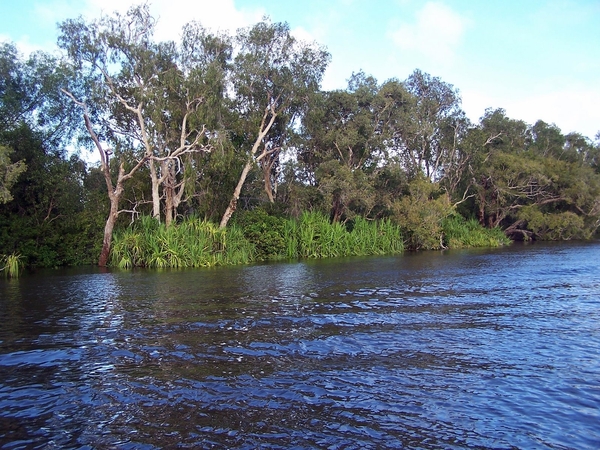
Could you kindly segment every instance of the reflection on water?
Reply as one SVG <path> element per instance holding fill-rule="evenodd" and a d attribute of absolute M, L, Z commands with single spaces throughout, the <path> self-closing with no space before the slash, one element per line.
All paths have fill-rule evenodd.
<path fill-rule="evenodd" d="M 182 271 L 51 271 L 0 282 L 0 448 L 363 448 L 600 448 L 600 247 L 599 243 L 519 246 L 503 249 L 410 254 L 400 257 L 343 259 Z"/>

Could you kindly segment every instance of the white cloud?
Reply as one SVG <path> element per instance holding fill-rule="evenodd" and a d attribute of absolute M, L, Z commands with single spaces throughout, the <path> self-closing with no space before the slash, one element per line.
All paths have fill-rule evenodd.
<path fill-rule="evenodd" d="M 578 132 L 590 138 L 594 138 L 595 134 L 600 130 L 600 115 L 597 111 L 597 106 L 600 102 L 600 92 L 593 89 L 581 87 L 570 87 L 566 89 L 544 93 L 539 93 L 526 97 L 512 100 L 507 102 L 506 110 L 509 117 L 512 111 L 518 112 L 522 119 L 529 123 L 534 123 L 538 120 L 542 120 L 548 123 L 555 123 L 565 135 L 570 132 Z"/>
<path fill-rule="evenodd" d="M 439 2 L 428 2 L 415 14 L 415 23 L 403 23 L 389 33 L 396 46 L 403 50 L 416 52 L 434 61 L 446 63 L 450 62 L 454 57 L 468 23 L 467 19 L 454 11 L 444 4 Z"/>
<path fill-rule="evenodd" d="M 317 41 L 314 35 L 303 27 L 297 27 L 290 30 L 291 35 L 296 39 L 300 41 L 302 41 L 310 43 L 315 42 Z"/>
<path fill-rule="evenodd" d="M 29 37 L 25 35 L 20 37 L 19 39 L 15 39 L 12 37 L 4 34 L 0 34 L 0 43 L 14 43 L 17 49 L 21 54 L 26 56 L 33 52 L 38 50 L 42 50 L 41 46 L 37 46 L 30 43 Z"/>
<path fill-rule="evenodd" d="M 149 3 L 152 15 L 158 19 L 156 34 L 157 40 L 177 40 L 184 24 L 193 21 L 199 22 L 205 27 L 215 31 L 233 31 L 260 21 L 265 12 L 263 9 L 249 10 L 241 10 L 236 8 L 233 0 L 195 0 L 191 2 L 187 0 L 155 0 Z M 97 17 L 100 12 L 108 14 L 114 11 L 124 12 L 133 5 L 139 4 L 139 0 L 88 0 L 88 16 Z"/>
<path fill-rule="evenodd" d="M 475 124 L 484 113 L 486 108 L 504 108 L 509 119 L 522 120 L 531 125 L 537 121 L 542 120 L 547 123 L 553 123 L 560 128 L 563 133 L 577 132 L 593 139 L 600 130 L 600 115 L 597 111 L 597 106 L 600 102 L 600 92 L 585 86 L 574 86 L 566 89 L 542 92 L 532 92 L 528 94 L 519 93 L 518 96 L 511 96 L 504 92 L 493 93 L 470 89 L 461 90 L 464 111 Z"/>

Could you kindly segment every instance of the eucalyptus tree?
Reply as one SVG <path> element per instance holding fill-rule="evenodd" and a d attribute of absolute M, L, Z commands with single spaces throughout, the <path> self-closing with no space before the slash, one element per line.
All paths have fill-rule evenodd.
<path fill-rule="evenodd" d="M 63 154 L 67 142 L 77 128 L 74 124 L 75 115 L 72 108 L 65 107 L 68 103 L 60 91 L 72 74 L 69 66 L 65 64 L 56 56 L 42 52 L 34 52 L 25 58 L 20 54 L 13 43 L 1 43 L 0 48 L 0 133 L 5 133 L 25 125 L 34 130 L 43 138 L 49 151 L 59 154 Z"/>
<path fill-rule="evenodd" d="M 11 192 L 12 187 L 16 182 L 20 174 L 26 170 L 26 165 L 23 159 L 15 162 L 11 162 L 10 155 L 15 152 L 11 148 L 0 145 L 0 204 L 8 202 L 13 199 Z"/>
<path fill-rule="evenodd" d="M 471 160 L 470 185 L 474 206 L 480 223 L 489 227 L 503 226 L 507 234 L 517 237 L 559 238 L 588 237 L 595 232 L 600 223 L 600 178 L 590 165 L 584 162 L 588 146 L 587 141 L 576 136 L 563 136 L 557 128 L 538 121 L 532 128 L 522 121 L 508 118 L 503 109 L 488 109 L 478 125 L 471 129 L 467 140 L 469 144 L 479 149 Z"/>
<path fill-rule="evenodd" d="M 534 125 L 529 128 L 530 138 L 528 149 L 534 153 L 545 157 L 550 156 L 554 157 L 558 159 L 564 158 L 566 140 L 560 129 L 554 124 L 549 124 L 539 119 Z"/>
<path fill-rule="evenodd" d="M 111 206 L 104 233 L 104 241 L 99 263 L 105 266 L 108 257 L 114 224 L 120 212 L 119 203 L 124 191 L 124 183 L 143 167 L 148 167 L 151 180 L 153 216 L 159 220 L 161 215 L 161 198 L 165 199 L 165 215 L 167 224 L 172 220 L 185 192 L 187 155 L 211 150 L 210 139 L 214 134 L 207 127 L 207 108 L 220 95 L 212 93 L 214 89 L 219 90 L 223 72 L 214 67 L 224 64 L 229 57 L 230 46 L 225 40 L 214 37 L 197 25 L 191 23 L 184 30 L 182 43 L 155 42 L 153 37 L 156 21 L 150 14 L 148 4 L 132 7 L 124 16 L 118 13 L 87 22 L 82 18 L 68 20 L 60 24 L 59 46 L 66 51 L 68 58 L 76 72 L 72 85 L 62 91 L 81 109 L 89 138 L 98 151 Z M 113 183 L 112 165 L 118 166 L 116 179 Z"/>
<path fill-rule="evenodd" d="M 394 134 L 406 121 L 413 98 L 397 80 L 388 80 L 380 86 L 376 79 L 359 71 L 351 76 L 347 89 L 321 93 L 315 97 L 303 124 L 304 144 L 298 147 L 298 159 L 304 166 L 305 171 L 314 173 L 315 183 L 331 208 L 331 219 L 336 221 L 359 214 L 369 217 L 380 201 L 382 191 L 377 189 L 379 176 L 389 176 L 389 169 L 395 162 Z"/>
<path fill-rule="evenodd" d="M 599 164 L 600 160 L 600 147 L 597 143 L 596 145 L 588 138 L 577 132 L 572 132 L 564 136 L 565 143 L 564 146 L 564 159 L 569 161 L 581 163 L 581 165 L 590 166 L 598 172 L 600 168 Z"/>
<path fill-rule="evenodd" d="M 42 52 L 35 52 L 25 58 L 19 53 L 14 43 L 1 43 L 0 48 L 0 203 L 12 200 L 10 190 L 19 176 L 26 170 L 27 162 L 24 158 L 13 162 L 12 158 L 17 154 L 11 146 L 21 129 L 35 130 L 36 135 L 44 141 L 44 150 L 60 157 L 64 156 L 64 144 L 73 131 L 72 111 L 65 107 L 65 102 L 60 95 L 60 87 L 64 85 L 69 69 L 53 56 Z"/>
<path fill-rule="evenodd" d="M 242 152 L 246 153 L 246 159 L 228 205 L 221 219 L 220 227 L 224 229 L 236 209 L 241 192 L 248 175 L 254 166 L 265 160 L 264 165 L 265 186 L 268 196 L 273 199 L 272 184 L 266 178 L 270 176 L 290 132 L 306 109 L 307 101 L 311 94 L 317 91 L 329 59 L 329 54 L 317 45 L 299 41 L 292 36 L 287 23 L 275 23 L 265 20 L 253 26 L 239 31 L 236 37 L 238 46 L 233 65 L 231 89 L 233 99 L 234 111 L 238 118 L 234 139 Z"/>
<path fill-rule="evenodd" d="M 450 176 L 453 169 L 465 167 L 462 163 L 463 156 L 461 152 L 460 141 L 469 124 L 464 113 L 461 108 L 461 99 L 458 91 L 450 84 L 443 82 L 440 78 L 432 76 L 417 69 L 409 77 L 404 84 L 408 92 L 414 95 L 415 102 L 410 115 L 410 120 L 398 133 L 396 137 L 399 142 L 399 146 L 403 147 L 402 156 L 402 162 L 408 173 L 415 176 L 422 172 L 433 181 L 440 181 L 444 178 Z"/>
<path fill-rule="evenodd" d="M 78 127 L 74 112 L 68 100 L 61 92 L 61 88 L 65 87 L 71 74 L 70 67 L 62 62 L 57 56 L 41 52 L 34 52 L 27 56 L 20 55 L 13 43 L 0 44 L 0 248 L 5 252 L 19 252 L 29 265 L 50 266 L 83 262 L 87 240 L 82 237 L 81 215 L 83 208 L 83 181 L 85 174 L 85 164 L 75 155 L 67 156 L 67 145 Z"/>

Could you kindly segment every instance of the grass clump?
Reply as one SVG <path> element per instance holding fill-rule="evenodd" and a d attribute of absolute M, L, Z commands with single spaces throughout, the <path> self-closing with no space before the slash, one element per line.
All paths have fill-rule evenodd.
<path fill-rule="evenodd" d="M 246 264 L 257 261 L 304 258 L 319 258 L 395 254 L 404 252 L 404 243 L 401 226 L 388 219 L 372 221 L 358 216 L 348 223 L 330 222 L 329 217 L 319 212 L 305 212 L 297 219 L 270 215 L 265 210 L 259 208 L 242 213 L 227 229 L 221 229 L 214 223 L 196 218 L 189 218 L 180 223 L 167 227 L 150 217 L 144 217 L 114 235 L 111 264 L 124 269 L 135 267 L 164 268 L 206 267 L 218 265 Z M 443 219 L 437 241 L 439 248 L 494 247 L 511 243 L 500 229 L 485 229 L 475 220 L 467 220 L 456 213 Z"/>
<path fill-rule="evenodd" d="M 332 224 L 324 214 L 316 212 L 304 212 L 295 227 L 296 257 L 314 258 L 393 254 L 403 253 L 404 247 L 400 228 L 387 219 L 380 221 L 369 221 L 361 217 L 357 217 L 347 225 L 337 222 Z"/>
<path fill-rule="evenodd" d="M 135 222 L 133 226 L 116 233 L 114 237 L 111 258 L 112 265 L 122 268 L 141 267 L 164 268 L 207 267 L 218 265 L 247 263 L 253 260 L 254 248 L 244 237 L 238 228 L 234 226 L 224 230 L 219 229 L 214 223 L 196 218 L 190 218 L 181 223 L 167 227 L 150 217 L 144 217 L 139 221 Z"/>
<path fill-rule="evenodd" d="M 0 255 L 0 272 L 2 272 L 6 278 L 18 278 L 21 271 L 24 265 L 22 256 L 17 253 L 13 253 L 8 255 Z"/>
<path fill-rule="evenodd" d="M 388 220 L 374 221 L 358 218 L 347 226 L 341 223 L 330 223 L 329 217 L 317 212 L 305 212 L 299 219 L 287 218 L 270 215 L 262 209 L 255 209 L 242 215 L 226 229 L 220 229 L 212 222 L 191 218 L 167 227 L 150 217 L 144 217 L 129 227 L 115 233 L 111 255 L 111 265 L 125 269 L 136 267 L 164 268 L 205 267 L 220 265 L 244 264 L 256 261 L 304 258 L 319 258 L 343 256 L 397 254 L 403 252 L 403 242 L 399 227 Z"/>
<path fill-rule="evenodd" d="M 444 245 L 449 248 L 498 247 L 504 245 L 509 245 L 511 241 L 500 228 L 489 229 L 484 227 L 475 219 L 467 219 L 455 213 L 444 219 L 442 222 Z"/>

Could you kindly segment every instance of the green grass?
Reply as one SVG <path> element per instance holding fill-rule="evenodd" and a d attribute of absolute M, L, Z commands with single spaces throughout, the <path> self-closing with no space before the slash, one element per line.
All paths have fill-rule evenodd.
<path fill-rule="evenodd" d="M 4 276 L 8 278 L 18 278 L 22 268 L 23 268 L 23 259 L 21 255 L 16 253 L 13 253 L 9 255 L 0 255 L 0 271 L 3 272 Z"/>
<path fill-rule="evenodd" d="M 299 220 L 279 218 L 260 213 L 255 214 L 222 230 L 214 223 L 194 218 L 167 227 L 148 217 L 143 217 L 132 226 L 115 233 L 111 255 L 111 265 L 125 269 L 136 267 L 163 268 L 207 267 L 218 265 L 245 264 L 261 260 L 313 258 L 379 254 L 397 254 L 404 251 L 399 227 L 388 221 L 368 221 L 360 218 L 355 220 L 350 230 L 342 223 L 330 223 L 328 217 L 321 213 L 305 212 Z"/>
<path fill-rule="evenodd" d="M 223 230 L 214 223 L 196 218 L 189 218 L 180 223 L 167 227 L 150 217 L 143 217 L 132 226 L 117 232 L 114 237 L 111 258 L 111 265 L 125 269 L 136 267 L 163 268 L 207 267 L 219 265 L 247 264 L 252 262 L 267 260 L 399 254 L 404 251 L 403 237 L 399 226 L 388 219 L 376 221 L 358 217 L 348 224 L 331 223 L 326 215 L 318 212 L 304 212 L 299 219 L 271 216 L 263 211 L 252 211 Z M 481 227 L 476 220 L 467 220 L 458 215 L 453 215 L 443 221 L 444 246 L 452 248 L 477 247 L 496 247 L 510 242 L 500 229 L 489 230 Z"/>
<path fill-rule="evenodd" d="M 295 226 L 290 225 L 287 227 L 295 231 L 294 243 L 296 247 L 296 257 L 313 258 L 392 254 L 402 253 L 404 249 L 400 228 L 388 220 L 378 221 L 369 221 L 363 218 L 356 218 L 349 228 L 339 222 L 331 224 L 326 216 L 320 213 L 312 212 L 305 212 Z M 289 238 L 287 242 L 292 242 Z"/>
<path fill-rule="evenodd" d="M 167 227 L 163 224 L 158 224 L 153 218 L 143 218 L 131 227 L 115 233 L 111 255 L 111 265 L 123 268 L 139 267 L 164 268 L 207 267 L 218 265 L 247 263 L 251 261 L 252 246 L 235 226 L 225 230 L 221 230 L 213 223 L 195 218 L 188 219 L 182 223 Z"/>
<path fill-rule="evenodd" d="M 511 243 L 510 239 L 506 236 L 502 230 L 498 228 L 490 229 L 481 226 L 477 220 L 473 219 L 468 220 L 459 215 L 453 215 L 443 220 L 444 245 L 450 248 L 497 247 Z"/>

